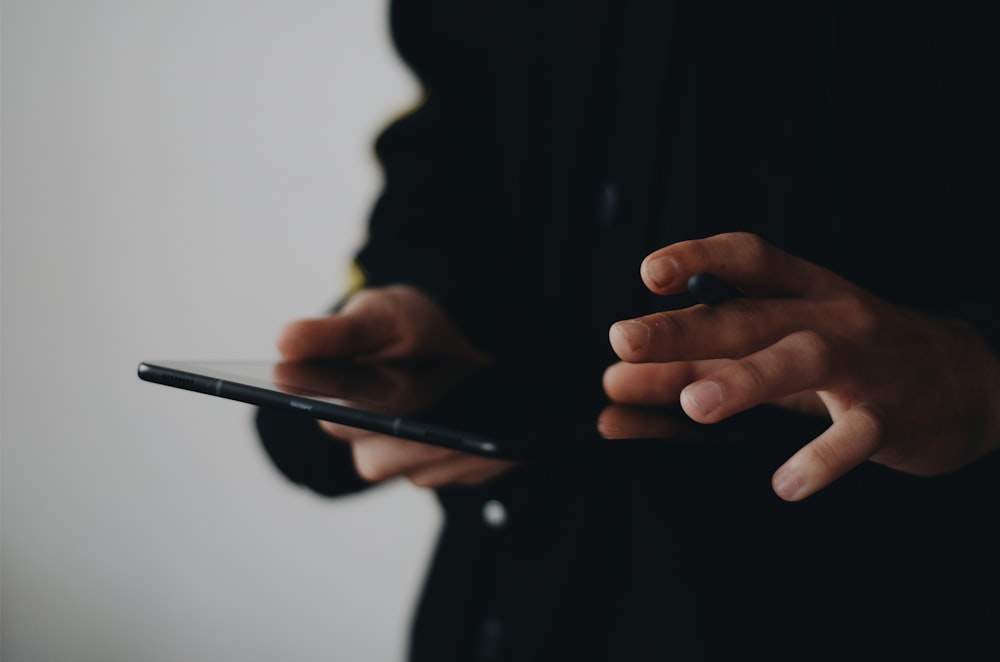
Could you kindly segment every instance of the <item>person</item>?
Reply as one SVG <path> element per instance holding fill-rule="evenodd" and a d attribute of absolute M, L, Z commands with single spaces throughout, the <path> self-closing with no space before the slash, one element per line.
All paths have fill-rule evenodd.
<path fill-rule="evenodd" d="M 989 2 L 619 2 L 611 0 L 481 3 L 395 0 L 390 7 L 394 43 L 426 92 L 418 107 L 386 128 L 375 145 L 386 178 L 356 260 L 362 281 L 327 315 L 291 321 L 277 342 L 288 360 L 342 357 L 374 362 L 419 358 L 520 362 L 529 381 L 532 367 L 588 365 L 612 402 L 679 405 L 696 422 L 711 425 L 764 403 L 825 418 L 824 431 L 790 449 L 764 440 L 749 450 L 514 464 L 262 410 L 257 428 L 276 465 L 292 480 L 333 497 L 400 477 L 436 492 L 446 517 L 412 625 L 411 660 L 518 660 L 811 659 L 1000 660 L 1000 299 L 990 230 L 999 219 L 1000 12 Z M 684 294 L 689 276 L 712 272 L 744 295 L 715 305 L 693 304 Z"/>

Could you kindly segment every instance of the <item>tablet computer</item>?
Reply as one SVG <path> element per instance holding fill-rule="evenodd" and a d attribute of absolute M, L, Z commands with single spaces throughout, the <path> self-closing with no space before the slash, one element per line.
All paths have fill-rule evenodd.
<path fill-rule="evenodd" d="M 763 406 L 713 425 L 696 424 L 677 407 L 637 407 L 611 403 L 602 392 L 599 374 L 578 374 L 560 367 L 547 370 L 537 365 L 473 367 L 448 364 L 377 364 L 342 361 L 273 362 L 265 361 L 149 361 L 138 364 L 138 377 L 144 381 L 357 427 L 398 437 L 485 456 L 517 460 L 552 458 L 592 453 L 669 452 L 679 449 L 731 448 L 771 442 L 805 443 L 829 423 Z"/>

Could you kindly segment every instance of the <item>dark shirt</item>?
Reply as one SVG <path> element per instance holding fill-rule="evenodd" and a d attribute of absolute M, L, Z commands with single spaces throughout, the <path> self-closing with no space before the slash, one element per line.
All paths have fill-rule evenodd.
<path fill-rule="evenodd" d="M 473 340 L 504 360 L 526 357 L 604 367 L 613 360 L 606 333 L 613 321 L 685 303 L 647 293 L 637 274 L 643 256 L 674 241 L 733 230 L 753 231 L 787 251 L 824 265 L 896 303 L 971 320 L 997 348 L 1000 328 L 991 232 L 1000 216 L 997 120 L 1000 115 L 1000 13 L 995 2 L 721 2 L 395 0 L 391 13 L 394 42 L 426 91 L 424 102 L 381 134 L 376 147 L 386 178 L 358 261 L 369 285 L 410 282 L 435 296 Z M 915 478 L 867 463 L 803 503 L 783 503 L 770 490 L 770 475 L 789 451 L 763 442 L 757 449 L 528 464 L 483 487 L 439 489 L 446 521 L 413 623 L 413 661 L 747 659 L 1000 659 L 1000 464 L 997 454 L 946 477 Z M 260 435 L 279 468 L 292 479 L 331 496 L 364 488 L 346 452 L 300 420 L 260 411 Z"/>

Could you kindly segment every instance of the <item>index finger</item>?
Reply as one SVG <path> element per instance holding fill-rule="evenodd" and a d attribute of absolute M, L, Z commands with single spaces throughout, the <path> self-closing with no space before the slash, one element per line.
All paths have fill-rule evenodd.
<path fill-rule="evenodd" d="M 743 232 L 716 234 L 707 238 L 677 242 L 649 254 L 643 261 L 640 270 L 643 281 L 650 290 L 663 295 L 680 293 L 686 289 L 689 279 L 698 274 L 709 273 L 753 296 L 801 296 L 821 282 L 820 275 L 826 270 L 783 251 L 756 235 Z"/>
<path fill-rule="evenodd" d="M 286 360 L 358 358 L 374 354 L 391 345 L 398 336 L 399 314 L 388 297 L 362 292 L 355 295 L 341 311 L 326 317 L 305 319 L 292 322 L 285 326 L 277 343 L 279 351 Z"/>
<path fill-rule="evenodd" d="M 294 321 L 286 325 L 280 334 L 277 344 L 279 351 L 286 361 L 298 361 L 310 359 L 329 359 L 348 358 L 369 352 L 373 347 L 371 339 L 362 332 L 361 321 L 339 313 L 325 318 L 313 318 Z"/>

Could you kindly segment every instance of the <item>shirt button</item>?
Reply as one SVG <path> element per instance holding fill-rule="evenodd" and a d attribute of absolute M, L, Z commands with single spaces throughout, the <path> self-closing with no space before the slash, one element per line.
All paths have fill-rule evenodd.
<path fill-rule="evenodd" d="M 490 500 L 485 503 L 481 512 L 482 519 L 487 526 L 494 529 L 501 529 L 507 524 L 508 518 L 508 514 L 504 505 L 499 500 Z"/>
<path fill-rule="evenodd" d="M 479 644 L 476 657 L 477 662 L 491 662 L 500 659 L 501 648 L 503 643 L 504 633 L 503 623 L 499 619 L 493 618 L 488 618 L 481 624 L 479 635 Z"/>

